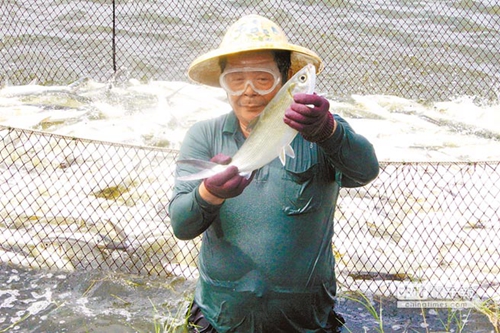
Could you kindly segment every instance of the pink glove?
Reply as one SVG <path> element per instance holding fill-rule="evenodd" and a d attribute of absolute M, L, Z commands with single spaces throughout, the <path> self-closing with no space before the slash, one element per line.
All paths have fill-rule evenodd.
<path fill-rule="evenodd" d="M 235 197 L 241 194 L 245 188 L 253 180 L 253 175 L 248 179 L 239 175 L 239 169 L 235 166 L 230 166 L 229 168 L 222 172 L 206 179 L 204 181 L 205 188 L 212 194 L 220 198 L 225 199 Z M 230 163 L 231 157 L 222 154 L 218 154 L 211 159 L 211 162 L 226 165 Z"/>
<path fill-rule="evenodd" d="M 301 133 L 302 136 L 307 140 L 311 142 L 322 142 L 332 135 L 335 123 L 333 116 L 329 110 L 329 103 L 327 99 L 315 94 L 309 94 L 299 93 L 294 96 L 294 101 L 285 112 L 284 122 L 291 127 Z M 311 103 L 313 107 L 306 106 Z"/>

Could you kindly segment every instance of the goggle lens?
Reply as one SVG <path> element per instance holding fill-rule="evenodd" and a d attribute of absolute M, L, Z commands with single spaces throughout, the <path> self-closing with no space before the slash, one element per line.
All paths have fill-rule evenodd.
<path fill-rule="evenodd" d="M 242 95 L 247 88 L 249 84 L 255 92 L 261 95 L 267 94 L 273 91 L 280 82 L 280 78 L 278 74 L 270 70 L 259 68 L 240 68 L 234 69 L 225 70 L 220 77 L 220 84 L 226 91 L 229 95 Z"/>

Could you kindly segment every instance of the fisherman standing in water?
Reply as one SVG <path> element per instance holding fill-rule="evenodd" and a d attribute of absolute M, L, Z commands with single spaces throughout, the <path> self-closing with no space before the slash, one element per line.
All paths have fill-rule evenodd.
<path fill-rule="evenodd" d="M 364 137 L 355 133 L 345 120 L 329 111 L 329 101 L 317 94 L 295 94 L 293 103 L 285 112 L 284 123 L 300 132 L 291 143 L 296 158 L 287 157 L 284 167 L 278 158 L 256 171 L 248 178 L 239 175 L 237 167 L 233 166 L 218 174 L 203 180 L 183 181 L 177 179 L 169 209 L 173 230 L 178 239 L 192 239 L 203 234 L 199 263 L 200 276 L 188 321 L 190 332 L 287 332 L 338 332 L 341 319 L 333 310 L 336 287 L 332 246 L 334 212 L 340 187 L 356 187 L 366 185 L 378 175 L 379 166 L 373 147 Z M 197 123 L 188 131 L 181 147 L 179 159 L 198 159 L 227 164 L 248 136 L 247 125 L 258 116 L 290 77 L 307 64 L 313 64 L 319 73 L 323 63 L 314 51 L 289 43 L 281 28 L 267 18 L 248 14 L 230 26 L 218 48 L 194 60 L 188 70 L 190 79 L 204 84 L 224 88 L 233 111 L 217 118 Z M 193 172 L 193 168 L 178 166 L 176 176 L 185 176 Z M 259 81 L 264 76 L 266 83 Z"/>

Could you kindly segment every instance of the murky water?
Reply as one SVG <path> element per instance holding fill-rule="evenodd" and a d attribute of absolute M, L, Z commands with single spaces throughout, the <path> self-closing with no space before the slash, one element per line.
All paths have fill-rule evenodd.
<path fill-rule="evenodd" d="M 179 278 L 161 278 L 101 272 L 86 272 L 80 271 L 71 273 L 28 270 L 1 265 L 0 284 L 0 332 L 114 332 L 118 333 L 129 332 L 165 332 L 168 325 L 181 326 L 194 288 L 194 282 Z"/>
<path fill-rule="evenodd" d="M 3 265 L 0 270 L 0 332 L 168 332 L 167 325 L 178 324 L 183 317 L 188 301 L 192 295 L 194 282 L 179 278 L 172 279 L 99 272 L 81 272 L 67 273 L 24 270 Z M 187 85 L 183 83 L 155 82 L 144 85 L 129 83 L 125 86 L 116 86 L 109 90 L 91 90 L 75 93 L 59 90 L 48 92 L 45 87 L 11 87 L 16 89 L 35 88 L 35 92 L 7 97 L 4 90 L 0 90 L 0 114 L 2 123 L 103 140 L 175 147 L 181 142 L 183 133 L 191 123 L 203 117 L 213 117 L 218 113 L 227 111 L 223 95 L 220 91 Z M 399 98 L 373 95 L 369 96 L 355 96 L 350 103 L 332 104 L 336 110 L 345 114 L 356 130 L 371 137 L 382 160 L 435 160 L 450 159 L 455 160 L 500 159 L 498 132 L 489 120 L 498 116 L 498 105 L 476 106 L 467 99 L 430 106 Z M 382 307 L 382 321 L 385 332 L 451 332 L 450 327 L 456 332 L 491 332 L 492 327 L 485 316 L 470 309 L 423 309 L 398 309 L 393 299 L 384 298 L 373 302 L 376 315 Z M 379 327 L 375 318 L 365 307 L 340 293 L 337 310 L 345 317 L 350 332 L 376 332 Z M 484 116 L 472 119 L 465 128 L 452 116 L 472 109 Z M 427 119 L 437 119 L 445 125 L 438 125 Z"/>
<path fill-rule="evenodd" d="M 188 304 L 192 297 L 195 282 L 181 278 L 162 278 L 102 272 L 76 272 L 70 273 L 28 270 L 0 265 L 0 332 L 67 332 L 74 333 L 97 332 L 101 333 L 164 332 L 184 332 L 183 325 Z M 492 332 L 492 327 L 486 316 L 472 309 L 400 309 L 395 306 L 396 301 L 385 298 L 373 298 L 365 300 L 350 294 L 341 292 L 335 309 L 346 319 L 346 328 L 343 332 L 378 332 L 381 321 L 384 332 L 463 332 L 486 333 Z M 371 305 L 373 314 L 366 307 Z M 356 300 L 364 301 L 359 304 Z"/>
<path fill-rule="evenodd" d="M 168 324 L 180 324 L 185 314 L 185 309 L 193 293 L 194 283 L 183 278 L 164 278 L 92 271 L 67 273 L 28 270 L 2 265 L 0 277 L 0 332 L 169 332 Z M 180 83 L 159 81 L 143 84 L 130 80 L 110 88 L 91 81 L 79 91 L 66 91 L 67 86 L 53 87 L 22 86 L 0 89 L 0 123 L 101 140 L 149 145 L 178 147 L 184 132 L 194 121 L 215 116 L 227 110 L 224 94 L 219 90 Z M 347 117 L 356 130 L 368 136 L 375 146 L 381 160 L 398 160 L 402 158 L 410 160 L 474 160 L 478 158 L 496 160 L 500 158 L 499 130 L 489 120 L 499 116 L 498 105 L 476 105 L 466 98 L 447 103 L 428 105 L 394 97 L 373 95 L 369 96 L 354 96 L 350 102 L 338 103 L 332 101 L 333 108 Z M 492 327 L 485 315 L 471 309 L 405 309 L 397 308 L 395 299 L 377 298 L 373 301 L 374 315 L 363 305 L 348 298 L 348 294 L 340 292 L 337 309 L 347 319 L 347 327 L 352 332 L 376 332 L 378 328 L 376 317 L 382 308 L 382 321 L 385 332 L 453 332 L 491 332 Z M 479 116 L 464 124 L 456 120 L 456 115 L 469 112 L 472 107 Z"/>

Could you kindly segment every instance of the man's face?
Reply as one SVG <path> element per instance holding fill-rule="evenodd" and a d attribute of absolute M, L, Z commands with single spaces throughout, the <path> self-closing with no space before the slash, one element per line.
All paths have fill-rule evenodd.
<path fill-rule="evenodd" d="M 238 74 L 238 70 L 241 69 L 241 73 L 249 83 L 245 85 L 240 95 L 233 95 L 228 93 L 229 102 L 235 113 L 240 123 L 242 130 L 246 135 L 245 128 L 255 117 L 259 115 L 270 101 L 277 93 L 282 85 L 280 74 L 272 52 L 270 51 L 256 51 L 230 56 L 227 59 L 226 67 L 224 72 L 229 72 Z M 262 73 L 273 73 L 278 79 L 277 85 L 269 93 L 260 94 L 255 90 L 259 90 L 259 79 L 258 77 L 259 69 L 262 69 Z M 253 82 L 256 84 L 249 84 Z"/>

